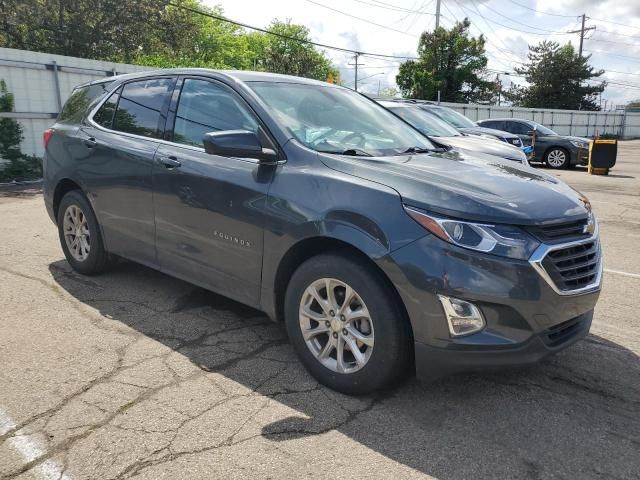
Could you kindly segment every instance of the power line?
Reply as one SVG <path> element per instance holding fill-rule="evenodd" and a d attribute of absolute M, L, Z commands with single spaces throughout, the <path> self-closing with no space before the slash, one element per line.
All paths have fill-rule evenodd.
<path fill-rule="evenodd" d="M 305 44 L 313 45 L 322 48 L 353 54 L 357 53 L 363 56 L 378 58 L 389 58 L 409 60 L 417 60 L 420 58 L 413 56 L 391 55 L 360 51 L 321 43 L 295 37 L 267 30 L 263 28 L 257 27 L 230 19 L 223 16 L 214 14 L 171 2 L 167 3 L 176 8 L 191 12 L 253 30 L 271 35 Z"/>
<path fill-rule="evenodd" d="M 384 29 L 415 38 L 418 36 L 407 32 L 383 25 L 355 15 L 350 14 L 313 0 L 305 0 L 308 2 L 318 6 L 340 14 L 375 26 Z"/>
<path fill-rule="evenodd" d="M 484 7 L 491 11 L 495 14 L 510 21 L 529 28 L 534 29 L 553 34 L 566 34 L 571 32 L 557 31 L 549 30 L 534 26 L 521 22 L 513 18 L 505 16 L 496 10 L 491 7 L 487 4 L 484 4 Z"/>
<path fill-rule="evenodd" d="M 570 18 L 574 18 L 577 16 L 571 15 L 556 14 L 552 13 L 538 10 L 522 4 L 513 0 L 508 0 L 509 2 L 519 6 L 528 10 L 546 15 L 558 17 Z"/>
<path fill-rule="evenodd" d="M 410 13 L 424 15 L 435 16 L 435 14 L 428 12 L 424 12 L 422 9 L 429 5 L 423 5 L 418 9 L 409 9 L 381 2 L 371 2 L 363 0 L 351 0 L 353 1 L 378 8 L 394 11 L 406 13 Z M 428 3 L 430 4 L 434 1 L 432 0 Z"/>

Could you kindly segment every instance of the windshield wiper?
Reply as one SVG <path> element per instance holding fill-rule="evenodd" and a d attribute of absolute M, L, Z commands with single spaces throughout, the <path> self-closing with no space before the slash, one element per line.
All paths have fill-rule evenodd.
<path fill-rule="evenodd" d="M 441 147 L 431 148 L 416 147 L 414 146 L 415 147 L 410 147 L 403 151 L 402 154 L 419 153 L 423 153 L 444 152 L 448 151 L 448 148 Z"/>
<path fill-rule="evenodd" d="M 316 150 L 319 151 L 317 152 L 345 155 L 354 156 L 365 156 L 369 157 L 373 156 L 373 155 L 363 150 L 355 148 L 350 148 L 343 151 Z"/>

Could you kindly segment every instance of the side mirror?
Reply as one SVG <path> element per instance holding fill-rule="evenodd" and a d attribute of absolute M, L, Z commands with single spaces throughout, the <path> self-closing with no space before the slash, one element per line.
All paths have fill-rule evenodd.
<path fill-rule="evenodd" d="M 263 148 L 257 134 L 253 132 L 245 130 L 226 130 L 228 131 L 211 132 L 204 135 L 203 142 L 206 153 L 215 155 L 245 158 L 251 158 L 258 159 L 262 161 L 276 161 L 277 155 L 273 149 L 267 148 Z"/>
<path fill-rule="evenodd" d="M 528 132 L 527 130 L 527 135 L 530 136 L 532 136 L 537 133 L 536 130 L 529 130 Z"/>

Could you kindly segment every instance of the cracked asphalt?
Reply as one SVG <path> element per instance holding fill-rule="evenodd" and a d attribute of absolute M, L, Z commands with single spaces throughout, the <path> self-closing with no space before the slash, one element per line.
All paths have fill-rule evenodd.
<path fill-rule="evenodd" d="M 55 228 L 47 216 L 38 189 L 0 191 L 0 479 L 223 478 L 433 478 L 446 479 L 557 478 L 640 479 L 640 297 L 640 141 L 622 143 L 617 166 L 608 177 L 588 176 L 584 170 L 562 171 L 557 175 L 589 196 L 599 218 L 605 254 L 605 283 L 589 338 L 538 365 L 526 369 L 456 376 L 426 386 L 411 380 L 393 390 L 354 399 L 319 386 L 301 367 L 290 348 L 282 325 L 271 323 L 262 313 L 131 262 L 121 262 L 110 274 L 87 278 L 73 272 L 62 255 Z"/>

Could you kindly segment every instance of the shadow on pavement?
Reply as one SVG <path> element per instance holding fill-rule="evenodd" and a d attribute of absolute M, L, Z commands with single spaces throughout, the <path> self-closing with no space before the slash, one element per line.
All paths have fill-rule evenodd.
<path fill-rule="evenodd" d="M 472 478 L 638 478 L 640 472 L 640 364 L 637 354 L 596 334 L 537 366 L 526 369 L 492 374 L 455 376 L 426 386 L 412 380 L 391 391 L 354 399 L 318 386 L 297 361 L 287 341 L 283 326 L 269 321 L 261 312 L 133 263 L 121 262 L 112 272 L 98 277 L 83 277 L 73 272 L 64 260 L 50 264 L 50 272 L 60 286 L 78 300 L 99 310 L 103 316 L 124 324 L 186 356 L 197 368 L 220 374 L 286 406 L 296 413 L 262 424 L 262 436 L 274 442 L 317 435 L 334 429 L 376 452 L 416 470 L 443 479 Z M 328 445 L 317 452 L 309 451 L 310 458 L 333 448 Z M 342 473 L 358 477 L 358 471 Z"/>

